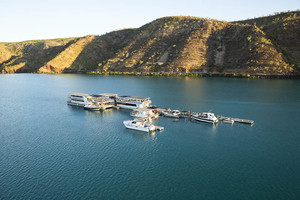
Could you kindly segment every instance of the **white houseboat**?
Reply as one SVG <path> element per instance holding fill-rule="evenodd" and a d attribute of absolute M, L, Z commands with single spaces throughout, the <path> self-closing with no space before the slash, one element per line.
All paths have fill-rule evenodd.
<path fill-rule="evenodd" d="M 71 100 L 67 101 L 68 106 L 69 105 L 78 106 L 84 107 L 87 104 L 93 101 L 93 99 L 91 95 L 82 93 L 72 93 L 74 94 L 70 94 L 69 99 Z"/>
<path fill-rule="evenodd" d="M 115 98 L 117 97 L 117 94 L 103 93 L 104 94 L 95 95 L 91 95 L 93 98 L 93 103 L 89 103 L 89 104 L 85 106 L 85 109 L 90 110 L 105 110 L 111 108 L 113 108 L 116 104 Z"/>
<path fill-rule="evenodd" d="M 218 123 L 218 119 L 217 118 L 213 113 L 205 112 L 204 113 L 194 114 L 191 115 L 191 118 L 197 121 L 209 123 L 214 124 Z"/>
<path fill-rule="evenodd" d="M 149 97 L 145 97 L 129 96 L 121 96 L 116 99 L 117 106 L 119 106 L 121 108 L 130 109 L 145 108 L 151 105 L 151 101 Z"/>

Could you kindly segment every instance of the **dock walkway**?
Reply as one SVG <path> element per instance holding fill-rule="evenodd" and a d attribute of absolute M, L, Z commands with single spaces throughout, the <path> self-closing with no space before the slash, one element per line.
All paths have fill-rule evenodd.
<path fill-rule="evenodd" d="M 248 124 L 252 125 L 255 123 L 253 122 L 255 121 L 246 119 L 234 118 L 221 116 L 217 116 L 217 117 L 219 120 L 220 121 L 228 121 L 233 120 L 234 122 Z"/>
<path fill-rule="evenodd" d="M 236 118 L 220 116 L 215 116 L 217 117 L 219 121 L 239 123 L 248 124 L 253 125 L 254 123 L 254 121 L 252 120 Z M 182 113 L 178 116 L 180 116 L 180 118 L 187 118 L 191 119 L 191 115 L 196 113 L 197 112 L 185 111 L 179 111 Z M 159 114 L 162 114 L 162 112 L 167 110 L 169 109 L 155 108 L 155 110 L 157 110 Z"/>

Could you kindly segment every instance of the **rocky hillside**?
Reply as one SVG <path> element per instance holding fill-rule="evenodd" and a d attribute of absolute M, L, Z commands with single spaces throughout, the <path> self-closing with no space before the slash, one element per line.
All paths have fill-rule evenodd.
<path fill-rule="evenodd" d="M 271 16 L 236 22 L 229 22 L 191 17 L 166 17 L 158 19 L 139 28 L 115 31 L 101 36 L 90 35 L 85 37 L 49 40 L 31 41 L 12 43 L 0 43 L 0 72 L 5 73 L 32 72 L 46 73 L 57 72 L 113 71 L 124 72 L 186 72 L 264 74 L 285 75 L 300 74 L 300 11 L 294 11 Z"/>

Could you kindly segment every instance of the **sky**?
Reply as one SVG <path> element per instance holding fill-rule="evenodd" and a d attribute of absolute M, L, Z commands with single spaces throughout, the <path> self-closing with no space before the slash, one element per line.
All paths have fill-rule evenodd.
<path fill-rule="evenodd" d="M 232 21 L 264 16 L 278 12 L 292 10 L 296 10 L 300 8 L 300 0 L 196 0 L 149 0 L 147 1 L 139 0 L 52 0 L 0 0 L 0 42 L 13 42 L 38 39 L 46 39 L 72 37 L 79 37 L 91 34 L 100 35 L 116 30 L 127 28 L 137 28 L 158 18 L 166 16 L 191 16 L 216 19 L 228 21 Z"/>

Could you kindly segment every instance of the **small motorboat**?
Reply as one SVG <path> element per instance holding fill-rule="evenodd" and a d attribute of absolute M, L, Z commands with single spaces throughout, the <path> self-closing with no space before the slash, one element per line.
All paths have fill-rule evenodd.
<path fill-rule="evenodd" d="M 218 119 L 217 118 L 213 113 L 205 112 L 203 113 L 193 114 L 192 113 L 191 118 L 197 121 L 208 123 L 214 124 L 218 123 Z"/>
<path fill-rule="evenodd" d="M 124 124 L 126 128 L 140 131 L 147 132 L 151 132 L 156 130 L 156 127 L 152 124 L 150 124 L 143 120 L 139 120 L 135 119 L 136 120 L 127 120 L 123 121 L 123 125 Z"/>
<path fill-rule="evenodd" d="M 178 110 L 173 110 L 167 109 L 169 110 L 162 111 L 162 113 L 165 117 L 178 118 L 179 118 L 179 116 L 181 112 Z"/>

